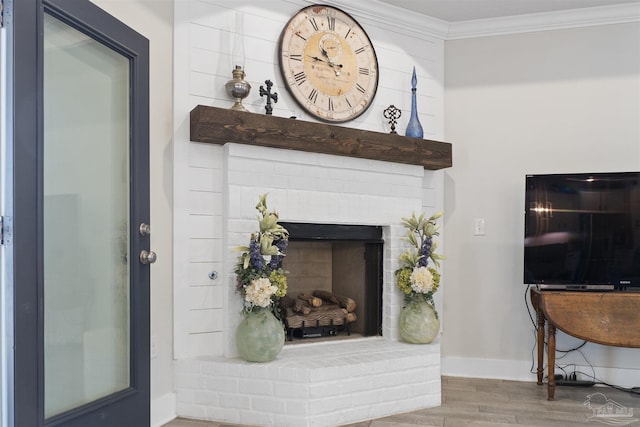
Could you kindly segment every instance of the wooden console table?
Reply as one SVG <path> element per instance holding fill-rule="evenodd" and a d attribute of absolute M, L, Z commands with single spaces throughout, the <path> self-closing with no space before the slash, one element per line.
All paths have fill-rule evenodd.
<path fill-rule="evenodd" d="M 537 314 L 538 350 L 537 384 L 543 384 L 545 321 L 547 325 L 548 344 L 547 348 L 548 376 L 548 400 L 554 400 L 555 386 L 555 374 L 556 328 L 574 337 L 599 344 L 612 346 L 640 348 L 640 292 L 625 292 L 613 291 L 605 292 L 585 291 L 584 292 L 541 290 L 531 288 L 530 299 Z"/>

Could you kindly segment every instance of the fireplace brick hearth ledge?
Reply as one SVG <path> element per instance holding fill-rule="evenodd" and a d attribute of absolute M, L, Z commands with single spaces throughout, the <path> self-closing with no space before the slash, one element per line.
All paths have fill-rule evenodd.
<path fill-rule="evenodd" d="M 212 143 L 222 145 L 228 142 L 336 155 L 416 165 L 420 165 L 429 171 L 452 167 L 452 147 L 449 143 L 356 129 L 333 125 L 238 111 L 207 106 L 199 105 L 190 112 L 190 140 L 194 142 Z"/>
<path fill-rule="evenodd" d="M 276 360 L 262 364 L 245 362 L 236 358 L 214 357 L 202 357 L 175 361 L 176 378 L 177 412 L 183 417 L 238 423 L 245 425 L 284 427 L 331 427 L 441 405 L 440 344 L 417 345 L 386 341 L 380 338 L 323 343 L 324 351 L 319 353 L 316 345 L 286 346 Z"/>

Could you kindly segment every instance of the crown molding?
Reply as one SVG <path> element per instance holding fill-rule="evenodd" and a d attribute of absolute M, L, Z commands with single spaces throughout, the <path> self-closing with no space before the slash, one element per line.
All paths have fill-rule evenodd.
<path fill-rule="evenodd" d="M 359 21 L 365 21 L 374 24 L 378 27 L 412 36 L 421 35 L 428 38 L 434 38 L 446 40 L 450 25 L 449 22 L 425 15 L 410 12 L 408 10 L 374 0 L 369 0 L 365 2 L 361 0 L 325 0 L 320 2 L 315 0 L 300 0 L 310 5 L 319 3 L 337 7 L 352 15 L 356 16 Z"/>
<path fill-rule="evenodd" d="M 629 3 L 616 5 L 584 8 L 561 11 L 530 14 L 496 18 L 451 22 L 412 12 L 375 0 L 364 2 L 360 0 L 328 0 L 321 3 L 341 8 L 347 12 L 381 27 L 406 34 L 417 35 L 445 40 L 451 40 L 542 31 L 636 22 L 640 22 L 640 3 Z M 316 0 L 297 0 L 307 4 L 318 4 Z"/>
<path fill-rule="evenodd" d="M 447 35 L 447 40 L 492 36 L 574 28 L 635 22 L 640 22 L 640 3 L 628 3 L 617 5 L 585 8 L 562 11 L 530 14 L 488 19 L 452 22 Z"/>

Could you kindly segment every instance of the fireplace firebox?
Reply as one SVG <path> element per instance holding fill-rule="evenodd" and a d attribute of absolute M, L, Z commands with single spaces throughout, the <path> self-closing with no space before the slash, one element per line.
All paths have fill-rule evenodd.
<path fill-rule="evenodd" d="M 365 337 L 382 335 L 383 243 L 382 228 L 378 226 L 301 223 L 281 222 L 290 234 L 288 252 L 283 261 L 283 268 L 289 272 L 288 281 L 288 295 L 294 298 L 301 296 L 323 296 L 328 294 L 342 296 L 355 302 L 355 308 L 349 312 L 357 320 L 346 322 L 338 321 L 336 325 L 322 325 L 309 321 L 304 328 L 289 328 L 289 338 L 313 338 L 325 335 Z"/>

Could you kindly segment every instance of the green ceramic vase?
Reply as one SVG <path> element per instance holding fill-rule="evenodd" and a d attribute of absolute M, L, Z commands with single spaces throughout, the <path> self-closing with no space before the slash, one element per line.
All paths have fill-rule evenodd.
<path fill-rule="evenodd" d="M 399 334 L 402 340 L 408 343 L 419 344 L 427 344 L 432 342 L 438 334 L 440 326 L 440 322 L 436 311 L 434 307 L 422 298 L 414 298 L 404 306 L 401 310 L 399 318 Z"/>
<path fill-rule="evenodd" d="M 236 330 L 236 342 L 239 355 L 245 360 L 251 362 L 266 362 L 274 360 L 280 352 L 284 344 L 285 338 L 285 333 L 283 325 L 273 314 L 270 309 L 265 308 L 256 310 L 246 314 Z"/>

